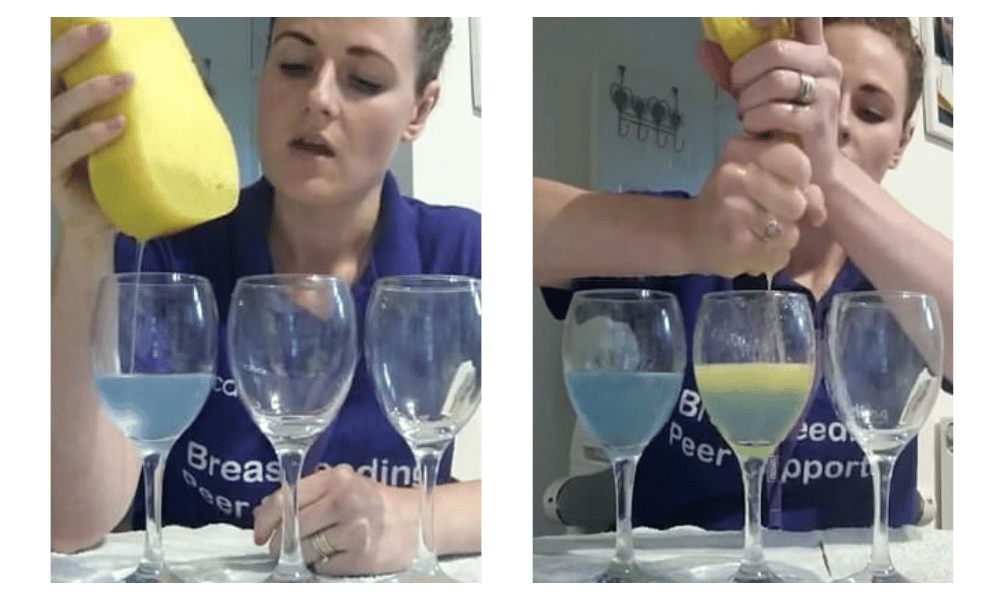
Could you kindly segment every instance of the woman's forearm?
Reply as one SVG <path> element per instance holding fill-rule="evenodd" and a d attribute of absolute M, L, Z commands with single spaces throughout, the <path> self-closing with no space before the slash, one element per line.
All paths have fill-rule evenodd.
<path fill-rule="evenodd" d="M 551 287 L 565 287 L 573 277 L 596 276 L 672 275 L 690 272 L 691 266 L 683 233 L 689 230 L 688 215 L 682 202 L 636 195 L 595 193 L 559 182 L 536 178 L 533 183 L 534 208 L 533 215 L 534 262 L 533 276 L 536 284 Z"/>
<path fill-rule="evenodd" d="M 441 555 L 476 553 L 481 552 L 481 482 L 477 480 L 435 486 L 434 515 L 435 542 L 437 546 L 437 553 Z"/>
<path fill-rule="evenodd" d="M 53 550 L 71 552 L 95 543 L 115 526 L 127 510 L 134 493 L 138 477 L 138 459 L 128 440 L 116 429 L 101 409 L 92 386 L 88 354 L 90 318 L 94 308 L 96 287 L 100 277 L 112 271 L 112 238 L 108 236 L 87 237 L 69 232 L 63 235 L 53 266 L 51 308 L 51 546 Z"/>
<path fill-rule="evenodd" d="M 943 322 L 945 343 L 944 372 L 947 377 L 952 377 L 953 301 L 953 241 L 920 220 L 856 165 L 845 159 L 838 162 L 834 177 L 822 184 L 829 216 L 829 223 L 836 237 L 852 260 L 878 289 L 917 291 L 931 294 L 936 298 Z"/>

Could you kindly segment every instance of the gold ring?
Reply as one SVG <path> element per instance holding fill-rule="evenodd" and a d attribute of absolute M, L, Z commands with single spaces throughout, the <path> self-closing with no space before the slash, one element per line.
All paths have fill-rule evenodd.
<path fill-rule="evenodd" d="M 330 545 L 325 535 L 325 532 L 320 532 L 310 537 L 311 542 L 313 546 L 320 558 L 320 560 L 325 560 L 334 555 L 336 552 Z"/>

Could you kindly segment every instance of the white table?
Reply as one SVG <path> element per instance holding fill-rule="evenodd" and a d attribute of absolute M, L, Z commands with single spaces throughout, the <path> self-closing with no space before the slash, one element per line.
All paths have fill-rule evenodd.
<path fill-rule="evenodd" d="M 826 582 L 851 575 L 865 566 L 870 553 L 871 529 L 841 529 L 798 533 L 767 530 L 763 534 L 765 558 L 769 561 L 779 561 L 815 574 L 815 581 Z M 692 527 L 680 527 L 664 531 L 640 528 L 633 533 L 637 561 L 653 573 L 662 574 L 688 566 L 739 561 L 743 543 L 742 531 L 710 532 Z M 533 568 L 535 582 L 561 582 L 584 581 L 600 573 L 610 560 L 614 550 L 614 533 L 552 536 L 535 538 Z M 890 530 L 890 553 L 896 568 L 912 580 L 920 582 L 953 582 L 953 532 L 928 528 L 906 527 Z"/>
<path fill-rule="evenodd" d="M 256 546 L 252 539 L 252 532 L 229 525 L 217 524 L 195 529 L 173 526 L 165 527 L 163 531 L 164 551 L 168 565 L 175 574 L 189 582 L 262 582 L 273 569 L 276 559 L 270 556 L 266 546 Z M 110 582 L 118 580 L 130 573 L 137 565 L 143 549 L 144 531 L 111 534 L 97 547 L 71 555 L 51 553 L 51 582 Z M 445 558 L 441 560 L 442 567 L 448 574 L 462 582 L 481 582 L 481 556 L 471 557 Z M 338 578 L 320 577 L 323 582 L 371 582 L 377 578 L 370 577 Z"/>

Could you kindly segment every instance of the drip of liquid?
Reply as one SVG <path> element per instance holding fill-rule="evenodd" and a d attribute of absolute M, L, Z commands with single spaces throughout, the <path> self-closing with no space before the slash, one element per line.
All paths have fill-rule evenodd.
<path fill-rule="evenodd" d="M 139 289 L 138 282 L 138 275 L 141 271 L 142 263 L 142 257 L 147 243 L 141 242 L 138 249 L 137 261 L 135 270 L 137 274 L 133 292 L 131 338 L 131 350 L 129 356 L 129 366 L 128 373 L 135 373 L 135 358 L 137 331 L 138 293 Z"/>
<path fill-rule="evenodd" d="M 766 328 L 767 343 L 772 346 L 769 350 L 768 355 L 772 357 L 771 359 L 783 364 L 786 358 L 779 314 L 778 298 L 770 296 L 767 298 L 765 330 Z M 772 291 L 774 274 L 768 272 L 764 273 L 767 284 L 767 291 Z"/>

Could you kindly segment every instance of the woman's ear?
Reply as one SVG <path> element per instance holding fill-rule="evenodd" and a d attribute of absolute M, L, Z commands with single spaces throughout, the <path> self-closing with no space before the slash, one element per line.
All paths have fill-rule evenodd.
<path fill-rule="evenodd" d="M 889 169 L 895 169 L 900 163 L 904 152 L 909 143 L 912 139 L 915 129 L 915 123 L 912 117 L 904 126 L 901 135 L 898 146 L 891 158 L 889 165 Z"/>
<path fill-rule="evenodd" d="M 424 127 L 430 114 L 438 101 L 441 87 L 436 79 L 431 81 L 425 86 L 422 94 L 417 100 L 410 120 L 404 129 L 401 137 L 402 141 L 411 141 L 417 137 Z"/>

